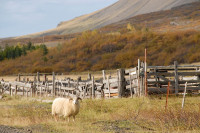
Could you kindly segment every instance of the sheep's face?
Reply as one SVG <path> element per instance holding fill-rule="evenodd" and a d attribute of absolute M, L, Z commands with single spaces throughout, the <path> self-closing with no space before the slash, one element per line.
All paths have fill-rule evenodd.
<path fill-rule="evenodd" d="M 73 100 L 73 104 L 78 104 L 78 100 L 83 100 L 79 97 L 78 97 L 74 99 Z"/>
<path fill-rule="evenodd" d="M 77 104 L 79 102 L 77 100 L 73 100 L 73 104 Z"/>

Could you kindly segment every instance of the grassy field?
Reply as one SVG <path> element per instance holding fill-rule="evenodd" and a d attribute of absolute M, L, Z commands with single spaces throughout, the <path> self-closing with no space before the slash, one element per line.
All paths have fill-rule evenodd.
<path fill-rule="evenodd" d="M 86 71 L 84 72 L 72 72 L 68 74 L 60 75 L 56 75 L 56 79 L 61 80 L 62 80 L 66 78 L 70 78 L 76 80 L 77 80 L 78 77 L 81 77 L 82 80 L 86 80 L 88 77 L 88 73 L 90 73 L 92 77 L 93 75 L 95 80 L 100 80 L 98 79 L 102 78 L 102 71 Z M 14 81 L 18 78 L 18 74 L 14 74 L 16 75 L 0 75 L 0 80 L 4 79 L 2 80 L 6 81 Z M 113 77 L 117 77 L 117 69 L 113 69 L 115 70 L 106 70 L 106 75 L 108 75 Z M 27 79 L 28 77 L 30 81 L 34 81 L 34 76 L 21 76 L 21 80 L 23 80 L 23 78 Z M 46 78 L 47 76 L 48 80 L 52 80 L 52 75 L 47 75 Z M 44 76 L 40 76 L 40 80 L 43 81 L 44 81 Z M 35 72 L 34 74 L 36 74 Z"/>
<path fill-rule="evenodd" d="M 186 96 L 186 102 L 185 106 L 183 110 L 181 110 L 182 97 L 169 97 L 169 103 L 168 110 L 165 110 L 165 97 L 134 98 L 120 99 L 109 99 L 105 100 L 101 99 L 97 100 L 92 100 L 86 99 L 81 102 L 81 106 L 80 113 L 77 115 L 76 122 L 72 122 L 68 123 L 64 118 L 60 118 L 56 123 L 51 115 L 51 103 L 43 103 L 30 98 L 20 97 L 16 97 L 4 96 L 4 98 L 0 100 L 0 125 L 8 125 L 14 127 L 26 129 L 31 129 L 35 133 L 50 133 L 48 132 L 57 133 L 71 132 L 74 133 L 100 133 L 104 132 L 107 133 L 111 133 L 118 132 L 116 133 L 143 132 L 200 132 L 200 97 L 190 97 Z"/>

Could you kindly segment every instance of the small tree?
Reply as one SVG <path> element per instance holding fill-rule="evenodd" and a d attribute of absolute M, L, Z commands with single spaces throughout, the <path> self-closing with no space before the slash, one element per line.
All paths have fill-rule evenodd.
<path fill-rule="evenodd" d="M 26 56 L 25 55 L 27 54 L 26 50 L 26 46 L 24 44 L 22 47 L 22 55 Z"/>
<path fill-rule="evenodd" d="M 31 50 L 32 44 L 33 43 L 29 41 L 27 45 L 27 50 Z"/>
<path fill-rule="evenodd" d="M 15 50 L 15 57 L 17 57 L 21 56 L 22 52 L 22 49 L 18 46 L 16 46 L 14 52 Z"/>
<path fill-rule="evenodd" d="M 132 27 L 130 23 L 128 23 L 127 26 L 127 30 L 132 31 L 133 28 Z"/>
<path fill-rule="evenodd" d="M 40 47 L 42 49 L 43 53 L 43 55 L 46 55 L 48 52 L 48 50 L 45 44 L 41 44 Z"/>

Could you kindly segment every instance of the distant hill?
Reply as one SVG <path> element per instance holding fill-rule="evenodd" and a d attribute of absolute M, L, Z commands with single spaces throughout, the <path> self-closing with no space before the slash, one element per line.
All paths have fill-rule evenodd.
<path fill-rule="evenodd" d="M 123 33 L 124 32 L 122 31 L 127 29 L 127 24 L 130 24 L 136 28 L 136 30 L 137 30 L 146 26 L 147 27 L 151 30 L 155 32 L 162 32 L 184 30 L 200 30 L 200 2 L 195 2 L 183 5 L 173 8 L 170 10 L 154 12 L 135 16 L 125 20 L 110 24 L 98 29 L 101 33 L 106 33 L 119 32 Z M 44 43 L 49 47 L 57 46 L 59 44 L 63 43 L 67 40 L 72 40 L 70 39 L 76 38 L 82 34 L 81 32 L 77 33 L 73 33 L 61 35 L 48 35 L 44 37 L 26 38 L 20 38 L 16 39 L 10 38 L 6 38 L 0 39 L 0 46 L 3 47 L 7 44 L 11 45 L 15 45 L 18 43 L 25 44 L 29 42 L 30 41 L 35 44 L 39 44 Z"/>
<path fill-rule="evenodd" d="M 119 0 L 119 1 L 110 6 L 92 13 L 78 17 L 74 19 L 68 21 L 62 22 L 55 28 L 50 30 L 45 31 L 19 37 L 22 38 L 37 37 L 49 35 L 61 35 L 71 33 L 81 32 L 87 30 L 91 30 L 99 28 L 107 25 L 113 23 L 130 18 L 134 16 L 147 13 L 164 10 L 167 10 L 177 6 L 194 2 L 198 1 L 200 0 Z"/>
<path fill-rule="evenodd" d="M 144 14 L 135 16 L 128 19 L 124 20 L 105 26 L 99 29 L 103 32 L 113 32 L 122 31 L 122 29 L 126 29 L 128 24 L 135 26 L 136 30 L 139 28 L 146 27 L 154 31 L 155 32 L 164 32 L 171 31 L 169 32 L 175 31 L 194 30 L 200 30 L 200 2 L 195 2 L 191 3 L 175 7 L 170 10 L 161 11 Z"/>

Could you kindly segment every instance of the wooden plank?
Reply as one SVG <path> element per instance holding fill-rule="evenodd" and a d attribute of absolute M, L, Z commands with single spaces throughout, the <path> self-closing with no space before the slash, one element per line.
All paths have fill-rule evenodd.
<path fill-rule="evenodd" d="M 148 69 L 154 68 L 153 69 L 155 68 L 160 69 L 174 69 L 174 65 L 169 65 L 171 66 L 148 66 Z M 187 68 L 188 67 L 189 68 L 200 67 L 200 65 L 177 65 L 178 68 Z"/>
<path fill-rule="evenodd" d="M 113 79 L 109 79 L 109 83 L 117 83 L 118 81 L 118 79 L 116 78 L 111 78 Z M 104 85 L 106 82 L 107 84 L 107 80 L 103 80 Z"/>
<path fill-rule="evenodd" d="M 111 97 L 116 96 L 118 96 L 118 93 L 114 93 L 110 94 Z M 105 94 L 105 97 L 109 97 L 109 94 Z"/>
<path fill-rule="evenodd" d="M 109 87 L 113 88 L 118 87 L 118 83 L 110 83 L 109 81 Z M 104 88 L 108 88 L 108 84 L 105 84 Z"/>
<path fill-rule="evenodd" d="M 64 90 L 72 91 L 76 89 L 76 88 L 67 87 L 61 86 L 62 87 L 59 89 Z M 54 87 L 50 86 L 49 85 L 49 89 L 52 89 Z"/>
<path fill-rule="evenodd" d="M 33 86 L 31 84 L 27 83 L 20 82 L 14 81 L 15 82 L 10 82 L 11 86 L 16 86 L 16 85 L 20 87 L 32 88 L 31 87 Z"/>
<path fill-rule="evenodd" d="M 170 80 L 167 81 L 168 80 L 164 81 L 162 80 L 158 81 L 152 80 L 148 80 L 148 84 L 154 84 L 158 83 L 162 85 L 163 84 L 167 84 L 168 82 L 169 81 L 173 84 L 174 84 L 174 81 Z M 200 83 L 200 80 L 179 80 L 179 84 L 184 84 L 185 82 L 192 83 Z"/>
<path fill-rule="evenodd" d="M 174 68 L 150 68 L 149 67 L 150 71 L 154 71 L 154 69 L 156 69 L 158 73 L 159 72 L 170 71 L 174 71 Z M 178 70 L 183 71 L 189 71 L 196 70 L 196 68 L 177 68 Z"/>
<path fill-rule="evenodd" d="M 133 85 L 133 83 L 131 87 L 131 85 L 126 85 L 126 89 L 130 89 L 132 87 L 133 88 L 137 88 L 137 85 Z"/>
<path fill-rule="evenodd" d="M 138 78 L 137 75 L 131 75 L 132 79 L 137 79 Z M 128 81 L 129 79 L 129 77 L 125 77 L 125 80 Z"/>
<path fill-rule="evenodd" d="M 167 93 L 167 88 L 155 88 L 149 87 L 148 91 L 149 89 L 149 93 L 162 93 L 160 94 L 164 93 Z M 187 90 L 195 91 L 200 90 L 200 87 L 187 87 Z M 180 86 L 179 91 L 183 92 L 185 88 L 186 87 L 181 87 Z M 174 92 L 176 90 L 173 89 L 171 89 L 169 90 Z"/>
<path fill-rule="evenodd" d="M 118 89 L 110 89 L 110 93 L 112 94 L 113 93 L 118 93 Z M 109 90 L 104 90 L 104 93 L 108 93 L 109 95 Z"/>
<path fill-rule="evenodd" d="M 200 76 L 200 71 L 195 71 L 197 72 L 178 72 L 178 75 L 185 76 Z"/>
<path fill-rule="evenodd" d="M 154 75 L 159 76 L 170 76 L 171 77 L 175 75 L 175 73 L 173 72 L 169 72 L 171 73 L 167 72 L 169 73 L 163 72 L 164 73 L 158 72 L 151 72 L 146 74 L 148 75 L 146 76 L 156 76 Z"/>
<path fill-rule="evenodd" d="M 130 73 L 138 71 L 137 70 L 136 66 L 135 68 L 127 69 L 125 70 L 125 74 L 129 74 Z M 135 74 L 136 74 L 136 73 L 135 72 Z"/>
<path fill-rule="evenodd" d="M 192 77 L 182 77 L 182 80 L 188 80 L 186 81 L 195 80 L 199 80 L 199 77 L 198 76 L 194 76 Z"/>

